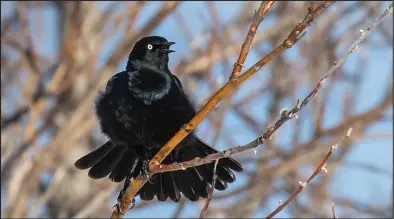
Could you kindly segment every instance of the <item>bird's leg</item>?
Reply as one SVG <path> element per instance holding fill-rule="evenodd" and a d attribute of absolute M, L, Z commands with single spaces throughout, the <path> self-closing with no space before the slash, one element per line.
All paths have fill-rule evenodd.
<path fill-rule="evenodd" d="M 149 158 L 150 152 L 148 149 L 144 154 L 144 158 L 142 166 L 142 174 L 144 174 L 147 178 L 149 183 L 153 184 L 155 184 L 151 181 L 153 178 L 152 174 L 153 175 L 149 170 L 149 166 L 150 160 Z"/>
<path fill-rule="evenodd" d="M 144 174 L 147 178 L 149 183 L 154 184 L 151 180 L 152 179 L 151 174 L 149 171 L 149 164 L 150 160 L 145 160 L 143 161 L 142 170 L 142 174 Z"/>
<path fill-rule="evenodd" d="M 149 163 L 150 161 L 149 160 L 145 160 L 143 161 L 142 170 L 143 174 L 147 175 L 148 179 L 149 177 Z"/>
<path fill-rule="evenodd" d="M 131 182 L 131 180 L 133 173 L 135 170 L 140 160 L 137 156 L 136 159 L 134 161 L 132 168 L 130 172 L 126 177 L 123 188 L 120 192 L 118 197 L 117 199 L 118 203 L 117 207 L 119 207 L 120 203 L 121 203 L 121 199 L 124 193 L 129 186 Z M 128 208 L 131 209 L 135 206 L 135 198 L 133 198 L 132 201 L 131 207 Z M 120 212 L 122 215 L 122 212 L 120 208 L 118 208 L 118 212 Z"/>
<path fill-rule="evenodd" d="M 131 181 L 132 176 L 137 166 L 139 161 L 140 161 L 139 157 L 135 157 L 137 158 L 135 159 L 131 170 L 128 175 L 127 175 L 125 180 L 123 189 L 121 190 L 123 191 L 127 189 Z"/>

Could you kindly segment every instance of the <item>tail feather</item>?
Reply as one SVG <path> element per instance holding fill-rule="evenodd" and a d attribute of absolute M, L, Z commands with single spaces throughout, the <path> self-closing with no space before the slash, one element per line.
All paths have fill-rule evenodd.
<path fill-rule="evenodd" d="M 159 174 L 161 182 L 160 189 L 157 195 L 158 200 L 161 201 L 165 201 L 168 197 L 173 201 L 178 203 L 181 197 L 180 191 L 177 186 L 176 183 L 173 172 L 168 172 Z M 164 161 L 164 163 L 172 163 L 173 161 L 173 154 L 170 154 Z"/>
<path fill-rule="evenodd" d="M 175 177 L 176 183 L 177 186 L 182 193 L 187 198 L 192 201 L 197 201 L 198 199 L 191 186 L 191 182 L 189 181 L 185 171 L 181 170 L 177 171 L 175 171 L 173 172 Z"/>
<path fill-rule="evenodd" d="M 208 164 L 196 167 L 196 168 L 202 176 L 206 182 L 212 185 L 213 177 L 214 164 L 213 163 L 209 163 L 211 164 Z M 215 189 L 222 191 L 226 189 L 227 189 L 228 186 L 227 183 L 222 180 L 218 177 L 215 184 Z"/>
<path fill-rule="evenodd" d="M 203 176 L 196 168 L 192 167 L 185 170 L 183 171 L 186 173 L 188 181 L 189 181 L 195 194 L 197 195 L 197 199 L 200 197 L 206 198 L 208 194 L 207 189 L 208 191 L 208 185 Z M 188 148 L 187 149 L 182 151 L 181 154 L 181 158 L 180 156 L 181 161 L 186 161 L 191 160 L 198 156 L 194 150 L 193 151 L 193 146 L 192 149 Z"/>
<path fill-rule="evenodd" d="M 189 168 L 186 170 L 185 171 L 188 177 L 188 180 L 191 184 L 193 190 L 197 197 L 198 196 L 199 196 L 203 198 L 206 198 L 208 194 L 208 186 L 207 181 L 206 183 L 197 171 L 196 171 L 194 167 L 190 168 Z"/>
<path fill-rule="evenodd" d="M 168 194 L 165 189 L 164 187 L 165 185 L 164 177 L 163 174 L 159 174 L 157 175 L 158 179 L 159 185 L 158 184 L 159 190 L 157 194 L 157 196 L 158 200 L 163 202 L 168 198 Z"/>
<path fill-rule="evenodd" d="M 201 141 L 196 141 L 197 143 L 193 142 L 194 144 L 189 148 L 187 148 L 181 152 L 182 156 L 182 161 L 190 160 L 196 157 L 203 157 L 207 155 L 205 152 L 206 148 L 210 147 Z M 202 176 L 203 180 L 207 183 L 212 184 L 213 177 L 214 163 L 209 163 L 211 164 L 207 164 L 195 167 L 196 171 Z M 227 179 L 228 178 L 228 174 L 225 170 L 220 168 L 223 165 L 219 164 L 218 163 L 217 170 L 216 174 L 217 172 L 218 177 L 214 187 L 219 190 L 224 190 L 228 187 L 227 183 L 223 180 L 223 178 Z"/>
<path fill-rule="evenodd" d="M 97 163 L 90 169 L 88 173 L 89 177 L 93 178 L 94 179 L 99 179 L 104 177 L 111 173 L 111 172 L 122 158 L 124 153 L 127 149 L 125 146 L 116 146 L 112 151 L 105 156 L 102 160 Z"/>
<path fill-rule="evenodd" d="M 218 162 L 216 173 L 217 171 L 218 177 L 222 180 L 228 183 L 232 183 L 235 182 L 236 178 L 235 174 L 227 167 L 220 163 L 220 161 Z"/>
<path fill-rule="evenodd" d="M 237 172 L 242 172 L 243 170 L 243 168 L 241 164 L 235 160 L 231 158 L 224 158 L 219 160 L 219 164 L 223 165 L 221 166 L 226 166 L 233 170 Z M 219 152 L 219 151 L 212 147 L 196 136 L 195 137 L 196 139 L 199 144 L 204 150 L 204 151 L 207 155 Z"/>
<path fill-rule="evenodd" d="M 176 184 L 174 177 L 174 173 L 172 172 L 169 172 L 161 174 L 163 179 L 162 183 L 164 183 L 163 187 L 165 192 L 169 197 L 172 201 L 177 202 L 179 201 L 181 197 L 180 192 Z"/>
<path fill-rule="evenodd" d="M 158 192 L 159 184 L 158 177 L 156 176 L 157 177 L 152 177 L 150 181 L 152 182 L 149 182 L 149 181 L 140 189 L 139 193 L 141 200 L 149 201 L 152 200 L 157 193 Z"/>
<path fill-rule="evenodd" d="M 156 196 L 159 201 L 164 201 L 168 198 L 175 202 L 179 201 L 181 197 L 181 193 L 187 198 L 192 201 L 196 201 L 201 197 L 206 198 L 208 195 L 208 185 L 212 185 L 214 163 L 207 164 L 182 170 L 157 174 L 151 177 L 150 182 L 148 182 L 139 190 L 138 194 L 142 200 L 151 200 Z M 80 169 L 85 169 L 90 168 L 88 176 L 95 179 L 103 178 L 109 174 L 109 178 L 116 182 L 120 182 L 128 176 L 136 177 L 141 173 L 142 161 L 139 160 L 140 152 L 132 147 L 115 145 L 110 141 L 107 142 L 94 151 L 86 155 L 75 162 L 75 166 Z M 210 154 L 219 152 L 207 144 L 197 137 L 193 136 L 186 147 L 182 147 L 170 154 L 165 163 L 179 162 L 191 160 L 197 157 L 204 157 Z M 218 190 L 223 190 L 227 189 L 229 183 L 235 182 L 236 178 L 233 171 L 239 172 L 243 170 L 242 165 L 231 158 L 223 158 L 218 161 L 216 172 L 218 177 L 214 186 Z"/>
<path fill-rule="evenodd" d="M 113 145 L 111 141 L 107 141 L 106 143 L 99 147 L 97 149 L 90 153 L 77 160 L 74 165 L 79 169 L 84 170 L 82 169 L 87 169 L 93 166 L 103 159 L 106 155 L 112 151 L 116 146 L 114 143 Z"/>
<path fill-rule="evenodd" d="M 112 171 L 109 177 L 111 179 L 115 182 L 120 182 L 126 178 L 130 173 L 134 176 L 138 174 L 139 174 L 139 170 L 137 166 L 133 172 L 132 174 L 131 172 L 132 170 L 134 165 L 137 165 L 135 162 L 139 162 L 138 157 L 136 153 L 133 148 L 129 147 L 126 152 L 123 156 L 121 160 Z"/>
<path fill-rule="evenodd" d="M 215 183 L 215 187 L 219 186 L 218 190 L 223 190 L 227 188 L 227 183 L 231 183 L 235 181 L 236 177 L 234 173 L 229 169 L 232 167 L 237 170 L 242 170 L 242 166 L 236 161 L 230 158 L 224 158 L 219 160 L 216 170 L 216 173 L 218 177 L 218 183 L 223 185 L 216 185 Z M 217 150 L 211 147 L 200 139 L 196 137 L 195 145 L 193 145 L 192 150 L 194 152 L 194 156 L 203 157 L 213 153 L 219 152 Z M 200 168 L 197 170 L 204 169 L 206 170 L 201 170 L 201 174 L 211 182 L 213 176 L 209 177 L 205 175 L 213 175 L 214 163 L 209 163 L 211 164 L 203 165 L 206 168 Z"/>
<path fill-rule="evenodd" d="M 216 170 L 216 173 L 220 179 L 228 183 L 231 183 L 235 181 L 236 179 L 236 177 L 232 171 L 227 167 L 219 160 Z M 212 153 L 208 153 L 205 149 L 205 151 L 203 151 L 204 155 L 205 156 L 206 156 Z M 226 159 L 225 157 L 224 159 Z"/>

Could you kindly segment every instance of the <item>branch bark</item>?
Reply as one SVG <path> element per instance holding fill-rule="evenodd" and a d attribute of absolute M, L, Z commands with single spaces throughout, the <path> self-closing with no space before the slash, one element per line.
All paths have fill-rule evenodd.
<path fill-rule="evenodd" d="M 246 38 L 243 45 L 239 56 L 237 61 L 234 65 L 234 67 L 231 76 L 230 74 L 230 79 L 239 76 L 247 56 L 251 48 L 251 45 L 254 37 L 260 24 L 264 18 L 265 14 L 267 13 L 274 3 L 276 1 L 269 1 L 265 3 L 263 1 L 260 6 L 258 11 L 256 11 L 255 16 Z"/>

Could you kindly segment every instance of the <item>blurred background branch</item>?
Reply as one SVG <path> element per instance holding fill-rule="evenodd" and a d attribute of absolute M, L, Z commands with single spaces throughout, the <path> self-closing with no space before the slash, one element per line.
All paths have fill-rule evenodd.
<path fill-rule="evenodd" d="M 1 2 L 1 217 L 76 217 L 81 218 L 108 217 L 121 186 L 106 180 L 90 180 L 85 171 L 77 171 L 73 166 L 75 160 L 106 141 L 99 129 L 93 110 L 94 99 L 111 75 L 125 68 L 127 56 L 136 40 L 145 35 L 161 35 L 177 43 L 174 47 L 177 52 L 171 56 L 170 65 L 198 108 L 220 87 L 227 81 L 229 72 L 236 61 L 253 18 L 250 8 L 258 8 L 260 2 L 70 2 L 64 1 L 31 2 Z M 245 172 L 237 175 L 237 183 L 224 192 L 216 191 L 204 217 L 264 217 L 277 207 L 279 200 L 286 200 L 297 188 L 297 182 L 310 176 L 330 145 L 334 144 L 349 127 L 354 127 L 353 133 L 327 163 L 328 174 L 318 175 L 277 217 L 332 217 L 332 201 L 337 217 L 392 217 L 392 167 L 392 100 L 393 96 L 392 75 L 393 19 L 386 19 L 359 46 L 357 50 L 334 74 L 318 96 L 299 114 L 299 119 L 288 121 L 258 153 L 246 152 L 234 155 L 245 167 Z M 223 101 L 198 128 L 199 136 L 219 149 L 248 142 L 265 131 L 267 126 L 278 119 L 281 109 L 292 107 L 298 98 L 306 96 L 335 60 L 339 58 L 360 34 L 360 30 L 370 26 L 391 2 L 338 2 L 316 20 L 305 37 L 290 50 L 277 58 Z M 276 2 L 259 27 L 243 69 L 247 69 L 278 45 L 307 12 L 310 2 Z M 137 198 L 137 205 L 125 217 L 197 217 L 206 201 L 173 203 L 141 202 Z"/>

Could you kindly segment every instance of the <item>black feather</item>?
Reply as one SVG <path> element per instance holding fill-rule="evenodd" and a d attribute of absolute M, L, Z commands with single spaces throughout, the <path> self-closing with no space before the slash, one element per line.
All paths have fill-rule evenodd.
<path fill-rule="evenodd" d="M 120 182 L 126 178 L 130 174 L 134 174 L 130 172 L 132 169 L 133 165 L 138 165 L 134 163 L 137 162 L 138 162 L 138 158 L 133 148 L 128 148 L 126 153 L 123 156 L 121 160 L 112 171 L 108 178 L 112 179 L 115 182 Z"/>
<path fill-rule="evenodd" d="M 185 170 L 187 174 L 188 178 L 188 180 L 190 183 L 192 187 L 195 194 L 203 198 L 206 198 L 208 194 L 208 187 L 209 189 L 207 182 L 205 182 L 200 174 L 196 171 L 194 167 L 192 167 Z"/>
<path fill-rule="evenodd" d="M 168 198 L 168 194 L 165 189 L 164 185 L 165 185 L 164 177 L 163 174 L 158 174 L 157 177 L 158 177 L 159 185 L 159 190 L 157 194 L 157 196 L 158 200 L 163 202 L 164 201 Z"/>
<path fill-rule="evenodd" d="M 91 167 L 97 163 L 105 157 L 115 146 L 115 145 L 110 142 L 112 141 L 107 141 L 107 142 L 92 152 L 84 156 L 76 161 L 74 165 L 79 169 L 86 169 Z"/>
<path fill-rule="evenodd" d="M 89 177 L 96 179 L 102 178 L 108 175 L 114 168 L 121 159 L 123 155 L 123 154 L 127 149 L 126 147 L 122 146 L 117 146 L 105 157 L 91 168 L 88 173 Z"/>
<path fill-rule="evenodd" d="M 165 192 L 172 201 L 177 202 L 179 201 L 181 196 L 178 188 L 174 179 L 174 173 L 172 172 L 168 172 L 162 174 L 161 173 L 164 184 L 164 188 Z"/>
<path fill-rule="evenodd" d="M 192 201 L 197 201 L 198 199 L 198 198 L 195 194 L 189 181 L 185 171 L 181 170 L 177 171 L 175 171 L 173 172 L 175 176 L 176 184 L 179 189 L 185 197 Z"/>

